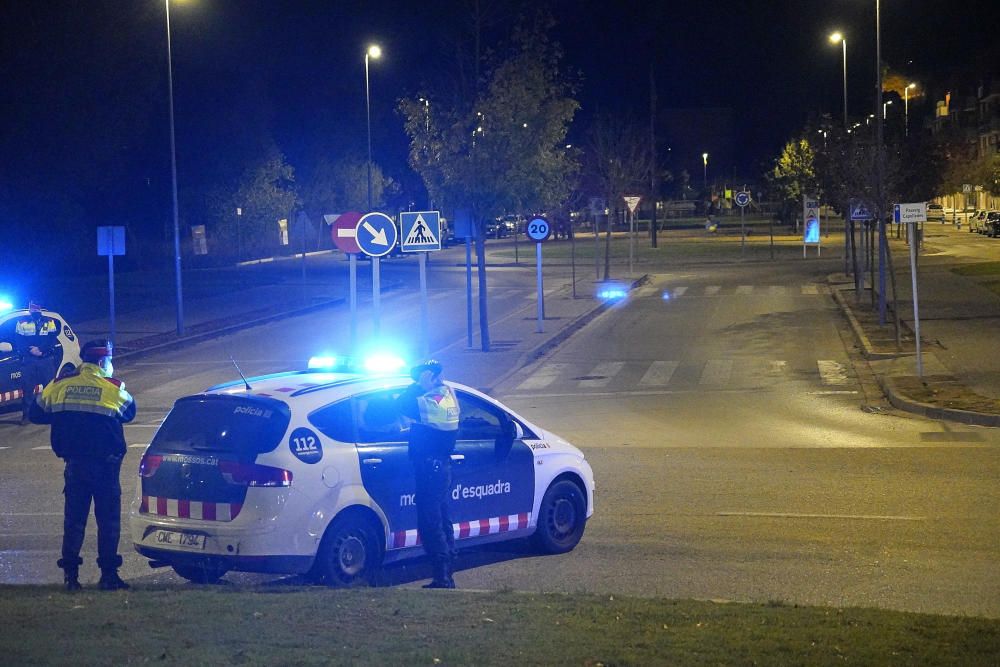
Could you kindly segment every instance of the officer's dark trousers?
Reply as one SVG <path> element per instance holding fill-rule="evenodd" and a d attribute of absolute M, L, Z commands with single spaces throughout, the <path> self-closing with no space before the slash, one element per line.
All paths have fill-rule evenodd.
<path fill-rule="evenodd" d="M 437 566 L 449 564 L 454 552 L 454 533 L 448 510 L 448 505 L 451 482 L 451 467 L 449 459 L 423 459 L 415 462 L 416 493 L 415 498 L 418 523 L 418 532 L 421 542 L 433 565 Z"/>
<path fill-rule="evenodd" d="M 80 563 L 79 555 L 84 539 L 91 504 L 93 500 L 98 536 L 98 565 L 102 570 L 113 570 L 120 566 L 121 560 L 118 551 L 121 528 L 120 522 L 121 490 L 119 478 L 121 462 L 79 460 L 67 462 L 64 472 L 65 486 L 64 531 L 62 549 L 63 564 Z"/>
<path fill-rule="evenodd" d="M 54 378 L 54 368 L 53 359 L 49 357 L 36 357 L 26 353 L 22 360 L 21 388 L 22 392 L 22 417 L 27 418 L 29 409 L 35 399 L 35 386 L 48 384 Z"/>

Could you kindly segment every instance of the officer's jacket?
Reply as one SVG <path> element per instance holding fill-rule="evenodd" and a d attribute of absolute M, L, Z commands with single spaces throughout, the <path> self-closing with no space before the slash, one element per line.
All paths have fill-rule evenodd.
<path fill-rule="evenodd" d="M 443 383 L 426 392 L 415 382 L 402 393 L 398 400 L 401 413 L 411 421 L 409 440 L 409 453 L 412 458 L 438 458 L 450 455 L 453 451 L 459 423 L 459 406 L 454 391 Z"/>
<path fill-rule="evenodd" d="M 18 350 L 22 355 L 27 355 L 30 347 L 35 346 L 39 348 L 44 356 L 49 356 L 58 343 L 59 327 L 56 321 L 50 317 L 42 316 L 37 319 L 29 315 L 18 319 L 15 323 L 15 331 Z"/>
<path fill-rule="evenodd" d="M 104 376 L 100 368 L 94 364 L 84 362 L 77 371 L 57 379 L 47 385 L 32 406 L 29 416 L 34 423 L 51 424 L 51 446 L 56 455 L 67 460 L 87 459 L 104 460 L 110 457 L 124 458 L 126 447 L 122 425 L 134 418 L 136 410 L 135 402 L 120 380 Z"/>

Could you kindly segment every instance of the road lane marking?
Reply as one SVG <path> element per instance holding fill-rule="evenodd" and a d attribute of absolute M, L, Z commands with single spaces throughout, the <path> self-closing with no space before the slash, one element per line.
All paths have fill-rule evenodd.
<path fill-rule="evenodd" d="M 845 367 L 838 362 L 831 360 L 817 360 L 817 365 L 823 385 L 843 385 L 848 383 L 847 371 Z"/>
<path fill-rule="evenodd" d="M 47 450 L 50 449 L 50 445 L 42 445 L 44 446 L 40 446 L 32 447 L 31 449 L 35 451 Z"/>
<path fill-rule="evenodd" d="M 144 448 L 149 446 L 149 443 L 134 443 L 136 444 L 131 444 L 127 446 L 130 448 Z"/>
<path fill-rule="evenodd" d="M 565 369 L 569 365 L 561 363 L 550 363 L 543 366 L 516 387 L 520 390 L 531 390 L 544 388 L 550 385 Z"/>
<path fill-rule="evenodd" d="M 687 286 L 683 286 L 673 289 L 670 293 L 672 298 L 676 298 L 682 296 L 687 292 L 688 288 Z"/>
<path fill-rule="evenodd" d="M 767 374 L 772 376 L 777 375 L 784 375 L 787 370 L 787 361 L 783 360 L 770 360 L 768 366 Z"/>
<path fill-rule="evenodd" d="M 924 521 L 928 519 L 923 516 L 891 515 L 851 515 L 829 514 L 798 513 L 780 512 L 743 512 L 735 511 L 727 512 L 716 512 L 716 516 L 724 516 L 758 518 L 793 518 L 816 519 L 863 520 L 898 521 Z"/>
<path fill-rule="evenodd" d="M 753 285 L 741 285 L 736 288 L 736 295 L 748 295 L 752 294 L 753 290 Z"/>
<path fill-rule="evenodd" d="M 639 386 L 646 386 L 665 385 L 669 384 L 673 374 L 679 365 L 679 361 L 654 361 L 639 381 Z"/>
<path fill-rule="evenodd" d="M 718 294 L 722 286 L 716 285 L 705 286 L 705 296 L 713 296 Z"/>
<path fill-rule="evenodd" d="M 598 388 L 606 386 L 622 369 L 625 365 L 625 362 L 601 362 L 591 370 L 588 374 L 592 378 L 579 381 L 579 386 L 585 388 Z"/>
<path fill-rule="evenodd" d="M 699 383 L 700 385 L 723 385 L 728 383 L 731 377 L 733 365 L 733 360 L 729 359 L 715 359 L 706 361 Z"/>
<path fill-rule="evenodd" d="M 817 284 L 806 284 L 801 286 L 801 293 L 804 295 L 819 295 L 819 290 Z"/>
<path fill-rule="evenodd" d="M 784 286 L 780 285 L 770 285 L 769 288 L 769 293 L 773 296 L 783 296 L 786 290 Z"/>

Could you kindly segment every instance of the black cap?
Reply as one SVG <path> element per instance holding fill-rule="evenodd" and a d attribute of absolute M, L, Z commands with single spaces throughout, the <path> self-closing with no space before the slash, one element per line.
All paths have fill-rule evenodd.
<path fill-rule="evenodd" d="M 410 371 L 410 376 L 414 381 L 418 380 L 423 371 L 427 370 L 431 371 L 434 376 L 439 375 L 443 369 L 442 365 L 437 360 L 430 359 L 412 367 Z"/>
<path fill-rule="evenodd" d="M 86 343 L 82 346 L 80 353 L 81 358 L 86 362 L 95 363 L 104 358 L 110 358 L 113 354 L 113 345 L 111 341 L 103 339 L 101 340 L 93 340 Z"/>

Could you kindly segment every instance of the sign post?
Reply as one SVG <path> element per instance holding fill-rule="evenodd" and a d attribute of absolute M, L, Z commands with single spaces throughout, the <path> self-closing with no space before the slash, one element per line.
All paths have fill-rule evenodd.
<path fill-rule="evenodd" d="M 599 242 L 598 215 L 604 213 L 606 207 L 604 199 L 595 197 L 590 199 L 590 208 L 593 220 L 594 242 L 595 280 L 600 280 L 599 255 Z"/>
<path fill-rule="evenodd" d="M 920 325 L 918 301 L 918 290 L 916 252 L 916 231 L 910 237 L 909 251 L 911 266 L 911 277 L 914 323 L 914 330 L 916 350 L 917 377 L 923 377 L 922 352 L 920 334 Z M 915 203 L 902 203 L 894 206 L 894 216 L 897 223 L 912 225 L 915 231 L 916 224 L 926 222 L 926 203 L 922 202 Z"/>
<path fill-rule="evenodd" d="M 635 212 L 641 199 L 639 196 L 625 196 L 624 198 L 630 214 L 629 258 L 629 274 L 631 279 L 633 273 L 633 260 L 635 240 Z"/>
<path fill-rule="evenodd" d="M 436 211 L 425 211 L 423 212 L 404 212 L 400 214 L 402 234 L 401 251 L 406 252 L 417 252 L 419 260 L 419 277 L 421 300 L 421 328 L 422 356 L 426 359 L 429 355 L 429 323 L 426 267 L 427 261 L 427 253 L 441 249 L 440 213 Z"/>
<path fill-rule="evenodd" d="M 740 207 L 741 217 L 741 259 L 743 255 L 746 235 L 745 230 L 745 207 L 751 202 L 750 193 L 746 191 L 741 191 L 736 193 L 735 198 L 735 203 Z M 773 258 L 773 245 L 772 247 L 772 260 Z"/>
<path fill-rule="evenodd" d="M 114 255 L 125 255 L 125 226 L 102 226 L 97 229 L 98 251 L 98 256 L 108 256 L 110 328 L 110 339 L 113 345 L 116 337 L 115 293 L 114 276 Z"/>
<path fill-rule="evenodd" d="M 356 227 L 361 214 L 357 212 L 351 211 L 338 216 L 331 226 L 331 238 L 336 247 L 349 256 L 349 297 L 351 321 L 350 326 L 350 340 L 352 353 L 356 346 L 358 322 L 357 313 L 357 254 L 361 252 L 356 240 Z"/>
<path fill-rule="evenodd" d="M 550 237 L 552 229 L 549 223 L 544 217 L 535 217 L 528 222 L 527 229 L 527 234 L 536 244 L 536 267 L 537 289 L 537 333 L 543 333 L 544 307 L 543 276 L 542 271 L 542 243 Z"/>
<path fill-rule="evenodd" d="M 376 336 L 380 333 L 380 258 L 390 252 L 395 245 L 398 237 L 398 232 L 394 222 L 389 216 L 379 212 L 370 212 L 360 218 L 355 229 L 355 239 L 362 252 L 370 256 L 372 261 L 373 317 L 373 331 Z"/>

